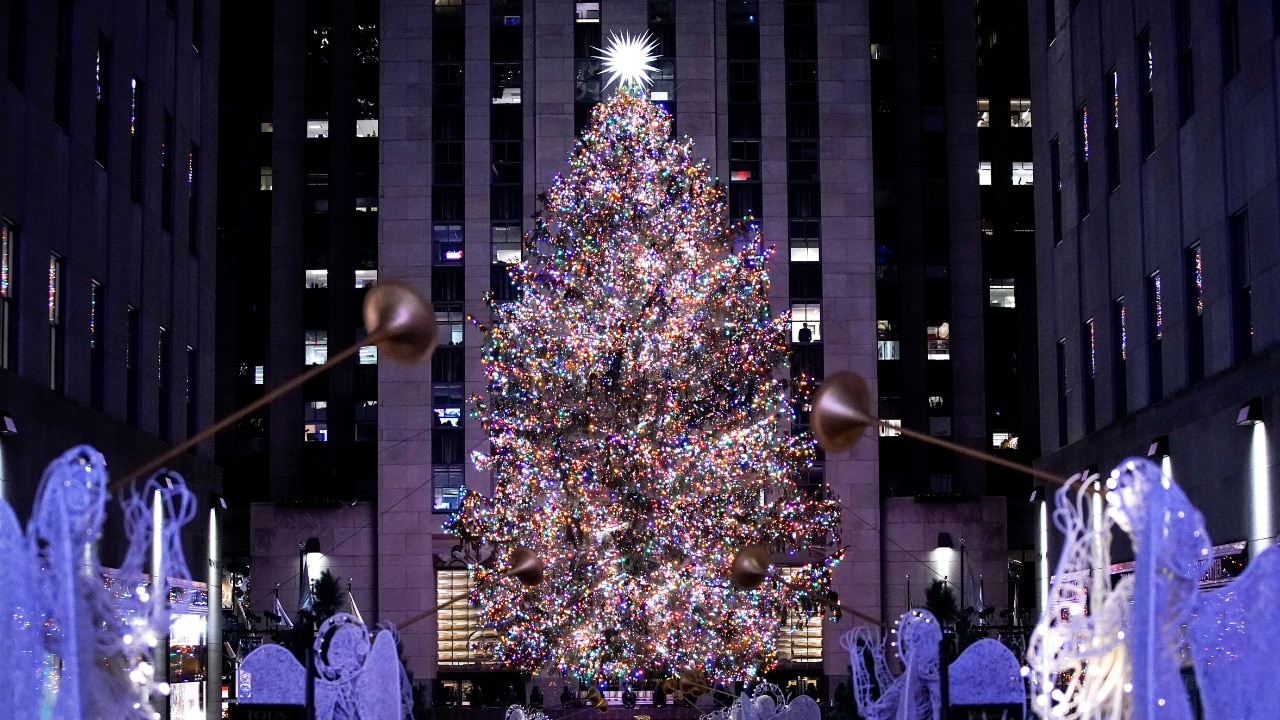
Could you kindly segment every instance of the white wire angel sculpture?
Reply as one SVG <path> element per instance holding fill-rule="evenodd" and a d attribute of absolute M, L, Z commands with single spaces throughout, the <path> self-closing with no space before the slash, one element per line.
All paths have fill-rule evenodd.
<path fill-rule="evenodd" d="M 1073 477 L 1057 491 L 1054 520 L 1065 539 L 1048 598 L 1047 611 L 1033 632 L 1028 652 L 1034 711 L 1046 718 L 1102 720 L 1189 720 L 1194 716 L 1181 673 L 1183 659 L 1189 656 L 1187 626 L 1199 601 L 1198 584 L 1210 556 L 1209 541 L 1202 516 L 1177 485 L 1146 458 L 1129 458 L 1114 470 L 1106 482 L 1105 516 L 1101 511 L 1101 489 L 1094 478 Z M 1111 527 L 1118 527 L 1130 537 L 1136 555 L 1135 572 L 1112 585 L 1109 571 Z"/>
<path fill-rule="evenodd" d="M 885 640 L 864 628 L 856 628 L 842 635 L 841 644 L 849 652 L 853 678 L 853 691 L 858 710 L 868 720 L 938 720 L 941 707 L 939 667 L 939 644 L 943 636 L 940 625 L 932 613 L 915 607 L 902 615 L 891 632 L 894 639 L 891 644 L 897 651 L 905 671 L 896 677 L 889 671 L 885 659 Z M 866 656 L 869 652 L 872 667 L 868 669 Z M 878 687 L 880 691 L 877 697 L 872 687 Z"/>

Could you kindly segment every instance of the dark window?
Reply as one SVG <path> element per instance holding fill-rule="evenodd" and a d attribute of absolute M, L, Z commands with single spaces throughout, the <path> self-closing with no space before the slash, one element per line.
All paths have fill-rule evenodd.
<path fill-rule="evenodd" d="M 139 312 L 137 308 L 130 306 L 127 310 L 125 368 L 126 366 L 126 419 L 129 425 L 136 428 L 139 424 L 139 417 L 140 345 L 140 333 Z"/>
<path fill-rule="evenodd" d="M 793 183 L 788 188 L 788 215 L 793 218 L 816 218 L 821 216 L 820 197 L 820 186 L 815 183 Z"/>
<path fill-rule="evenodd" d="M 822 267 L 819 263 L 809 262 L 792 262 L 789 269 L 790 297 L 794 300 L 822 300 Z"/>
<path fill-rule="evenodd" d="M 1203 313 L 1204 314 L 1203 257 L 1201 245 L 1197 244 L 1184 250 L 1184 271 L 1185 305 L 1187 337 L 1187 363 L 1188 381 L 1193 383 L 1203 379 L 1205 370 Z"/>
<path fill-rule="evenodd" d="M 54 121 L 65 131 L 70 131 L 70 99 L 72 70 L 73 28 L 73 0 L 58 0 L 55 57 Z"/>
<path fill-rule="evenodd" d="M 1077 110 L 1076 126 L 1075 130 L 1076 138 L 1075 157 L 1076 189 L 1078 218 L 1082 219 L 1090 213 L 1089 196 L 1089 161 L 1090 155 L 1089 112 L 1087 106 L 1081 105 Z"/>
<path fill-rule="evenodd" d="M 761 137 L 760 120 L 760 107 L 758 103 L 732 103 L 729 108 L 728 129 L 730 138 L 757 138 Z"/>
<path fill-rule="evenodd" d="M 1056 135 L 1050 142 L 1050 154 L 1052 225 L 1053 240 L 1055 245 L 1062 241 L 1062 182 L 1060 162 L 1060 140 Z"/>
<path fill-rule="evenodd" d="M 438 141 L 462 141 L 465 137 L 465 123 L 463 111 L 460 107 L 444 106 L 436 106 L 433 113 L 433 140 Z"/>
<path fill-rule="evenodd" d="M 1112 338 L 1111 356 L 1112 360 L 1112 383 L 1114 414 L 1117 419 L 1125 417 L 1128 413 L 1127 396 L 1127 318 L 1124 298 L 1120 297 L 1113 301 L 1111 322 Z"/>
<path fill-rule="evenodd" d="M 1178 107 L 1180 124 L 1185 122 L 1194 112 L 1194 72 L 1190 9 L 1190 0 L 1175 0 L 1174 6 L 1175 38 L 1175 47 L 1177 58 Z"/>
<path fill-rule="evenodd" d="M 192 44 L 193 50 L 197 53 L 201 52 L 203 41 L 203 0 L 192 0 Z"/>
<path fill-rule="evenodd" d="M 92 280 L 89 309 L 90 377 L 90 407 L 101 412 L 104 406 L 105 332 L 102 319 L 105 315 L 105 298 L 103 285 L 96 280 Z"/>
<path fill-rule="evenodd" d="M 188 249 L 190 254 L 196 254 L 199 249 L 199 204 L 197 175 L 199 158 L 199 147 L 193 144 L 188 147 L 186 181 L 188 193 L 187 198 L 188 210 L 187 214 L 188 222 L 187 232 L 188 236 Z"/>
<path fill-rule="evenodd" d="M 198 354 L 195 348 L 187 346 L 186 351 L 186 379 L 184 389 L 184 393 L 186 416 L 186 437 L 193 437 L 198 430 L 198 412 L 199 372 Z"/>
<path fill-rule="evenodd" d="M 172 114 L 166 111 L 164 115 L 164 134 L 160 156 L 161 178 L 161 224 L 164 229 L 171 230 L 173 221 L 173 193 L 174 155 L 176 151 L 174 144 L 174 118 Z"/>
<path fill-rule="evenodd" d="M 94 156 L 99 165 L 106 167 L 108 160 L 108 155 L 110 134 L 109 130 L 111 78 L 111 44 L 100 34 L 95 65 L 95 123 Z"/>
<path fill-rule="evenodd" d="M 1224 83 L 1232 79 L 1240 69 L 1239 22 L 1239 0 L 1222 0 L 1221 7 L 1221 34 L 1223 73 L 1223 79 Z"/>
<path fill-rule="evenodd" d="M 1095 395 L 1096 371 L 1096 349 L 1094 320 L 1090 318 L 1081 327 L 1081 348 L 1080 367 L 1082 380 L 1081 385 L 1081 395 L 1084 430 L 1086 434 L 1096 430 Z"/>
<path fill-rule="evenodd" d="M 25 82 L 27 31 L 27 6 L 28 0 L 11 0 L 10 8 L 8 50 L 8 78 L 19 92 L 25 92 Z"/>
<path fill-rule="evenodd" d="M 491 182 L 496 183 L 519 183 L 521 179 L 522 162 L 521 153 L 522 148 L 520 140 L 494 140 L 492 144 L 492 160 L 491 169 L 492 173 Z"/>
<path fill-rule="evenodd" d="M 1148 379 L 1149 403 L 1154 403 L 1163 397 L 1162 345 L 1163 335 L 1163 292 L 1161 274 L 1157 271 L 1148 276 L 1147 287 L 1147 328 L 1148 350 Z"/>
<path fill-rule="evenodd" d="M 737 183 L 730 185 L 728 194 L 729 198 L 729 206 L 730 218 L 739 219 L 749 216 L 762 217 L 761 204 L 762 193 L 760 184 L 750 183 Z"/>
<path fill-rule="evenodd" d="M 1066 369 L 1066 338 L 1058 340 L 1056 347 L 1056 370 L 1058 409 L 1058 443 L 1060 447 L 1066 446 L 1068 438 L 1068 407 Z"/>
<path fill-rule="evenodd" d="M 1056 38 L 1056 5 L 1055 0 L 1045 0 L 1045 19 L 1047 44 L 1052 44 Z"/>
<path fill-rule="evenodd" d="M 518 105 L 509 104 L 496 106 L 491 109 L 490 121 L 491 125 L 490 130 L 491 139 L 495 141 L 502 140 L 519 141 L 523 139 L 523 125 L 522 108 Z M 456 138 L 461 139 L 461 131 Z M 437 139 L 456 139 L 452 138 L 443 138 L 437 137 Z"/>
<path fill-rule="evenodd" d="M 496 221 L 509 220 L 519 220 L 522 216 L 522 206 L 523 194 L 520 186 L 502 185 L 491 187 L 491 218 Z"/>
<path fill-rule="evenodd" d="M 1111 87 L 1111 106 L 1106 125 L 1107 175 L 1109 191 L 1117 188 L 1120 182 L 1119 126 L 1120 120 L 1120 101 L 1118 71 L 1114 66 L 1110 71 L 1108 80 Z"/>
<path fill-rule="evenodd" d="M 129 120 L 131 173 L 130 178 L 131 199 L 139 203 L 143 197 L 145 173 L 145 91 L 144 84 L 135 76 L 130 79 L 130 111 Z"/>
<path fill-rule="evenodd" d="M 456 186 L 435 186 L 433 190 L 433 205 L 432 209 L 433 219 L 444 221 L 460 221 L 463 216 L 463 188 Z"/>
<path fill-rule="evenodd" d="M 788 104 L 786 110 L 787 134 L 788 138 L 818 138 L 818 116 L 816 104 L 807 103 L 805 104 Z"/>
<path fill-rule="evenodd" d="M 1154 59 L 1149 28 L 1144 28 L 1139 34 L 1135 41 L 1137 79 L 1138 87 L 1137 97 L 1139 110 L 1140 140 L 1141 154 L 1144 159 L 1154 151 L 1154 93 L 1153 89 Z"/>
<path fill-rule="evenodd" d="M 1230 252 L 1232 293 L 1231 298 L 1233 350 L 1235 362 L 1239 362 L 1249 357 L 1252 353 L 1252 339 L 1253 333 L 1250 268 L 1248 213 L 1245 208 L 1230 217 Z"/>
<path fill-rule="evenodd" d="M 730 61 L 729 66 L 729 102 L 759 102 L 759 68 L 757 62 L 749 61 Z"/>
<path fill-rule="evenodd" d="M 158 330 L 157 351 L 158 433 L 158 437 L 163 441 L 169 441 L 171 434 L 171 367 L 170 363 L 171 357 L 170 338 L 169 331 L 163 326 Z"/>
<path fill-rule="evenodd" d="M 435 142 L 433 149 L 433 177 L 436 184 L 460 185 L 463 181 L 463 160 L 464 154 L 462 141 L 454 142 Z"/>
<path fill-rule="evenodd" d="M 788 181 L 816 182 L 819 178 L 818 140 L 793 140 L 788 140 Z"/>
<path fill-rule="evenodd" d="M 462 428 L 444 427 L 437 427 L 432 430 L 432 465 L 460 465 L 467 461 L 465 450 L 464 435 Z"/>
<path fill-rule="evenodd" d="M 817 78 L 816 63 L 811 60 L 787 60 L 786 65 L 786 103 L 811 103 L 817 101 Z"/>

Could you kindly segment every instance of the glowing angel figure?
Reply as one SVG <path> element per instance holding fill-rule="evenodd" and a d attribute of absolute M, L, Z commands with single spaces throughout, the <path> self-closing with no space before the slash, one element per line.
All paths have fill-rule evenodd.
<path fill-rule="evenodd" d="M 1146 458 L 1130 458 L 1115 469 L 1107 481 L 1107 518 L 1088 523 L 1091 483 L 1077 476 L 1058 490 L 1054 522 L 1066 537 L 1049 596 L 1048 610 L 1033 633 L 1028 654 L 1034 698 L 1033 709 L 1044 718 L 1057 718 L 1190 720 L 1192 712 L 1180 671 L 1187 640 L 1187 624 L 1199 599 L 1197 584 L 1209 556 L 1209 542 L 1202 517 L 1176 484 Z M 1091 574 L 1092 568 L 1109 566 L 1110 527 L 1118 527 L 1130 536 L 1136 555 L 1135 572 L 1112 587 L 1106 573 Z"/>
<path fill-rule="evenodd" d="M 939 644 L 942 638 L 941 626 L 928 610 L 916 608 L 905 612 L 899 619 L 893 632 L 899 656 L 904 666 L 904 673 L 896 678 L 890 674 L 885 663 L 883 640 L 878 641 L 865 629 L 857 628 L 844 634 L 841 642 L 850 655 L 854 692 L 859 710 L 870 720 L 935 720 L 940 716 L 941 702 L 939 667 Z M 870 650 L 874 666 L 871 672 L 867 670 L 864 653 Z M 872 672 L 876 684 L 882 689 L 878 698 L 872 698 Z"/>

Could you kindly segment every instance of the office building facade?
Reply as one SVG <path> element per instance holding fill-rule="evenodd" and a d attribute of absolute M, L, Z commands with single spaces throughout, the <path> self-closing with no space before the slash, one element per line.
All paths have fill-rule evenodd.
<path fill-rule="evenodd" d="M 1275 2 L 1080 2 L 1035 3 L 1031 12 L 1033 89 L 1038 102 L 1034 135 L 1036 163 L 1051 173 L 1036 185 L 1039 295 L 1043 466 L 1066 475 L 1093 468 L 1106 472 L 1126 455 L 1152 456 L 1165 464 L 1203 514 L 1214 544 L 1245 543 L 1252 552 L 1275 542 L 1274 429 L 1280 333 L 1277 311 L 1278 264 L 1277 83 L 1273 70 L 1280 19 Z"/>
<path fill-rule="evenodd" d="M 1 26 L 0 153 L 6 159 L 0 178 L 0 468 L 5 499 L 25 517 L 46 464 L 71 446 L 87 442 L 103 452 L 114 476 L 129 472 L 210 423 L 213 413 L 215 237 L 214 219 L 217 142 L 218 20 L 197 0 L 161 2 L 6 2 Z M 206 444 L 169 464 L 182 473 L 205 505 L 222 481 Z M 103 563 L 118 563 L 126 543 L 114 519 L 103 538 Z M 189 546 L 203 548 L 204 523 L 187 533 Z"/>

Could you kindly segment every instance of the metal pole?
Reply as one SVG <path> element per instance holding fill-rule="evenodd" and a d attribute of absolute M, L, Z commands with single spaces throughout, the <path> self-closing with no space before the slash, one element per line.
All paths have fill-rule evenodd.
<path fill-rule="evenodd" d="M 210 508 L 209 518 L 208 559 L 208 610 L 206 631 L 207 663 L 205 682 L 205 700 L 206 720 L 220 720 L 222 716 L 222 573 L 220 556 L 221 552 L 217 508 Z"/>
<path fill-rule="evenodd" d="M 163 564 L 163 531 L 164 511 L 161 490 L 156 490 L 153 496 L 152 511 L 151 586 L 154 618 L 168 618 L 168 597 L 167 584 Z M 152 659 L 155 677 L 168 679 L 169 627 L 158 628 L 160 633 L 152 652 Z M 169 698 L 163 694 L 158 700 L 158 718 L 169 718 Z"/>

